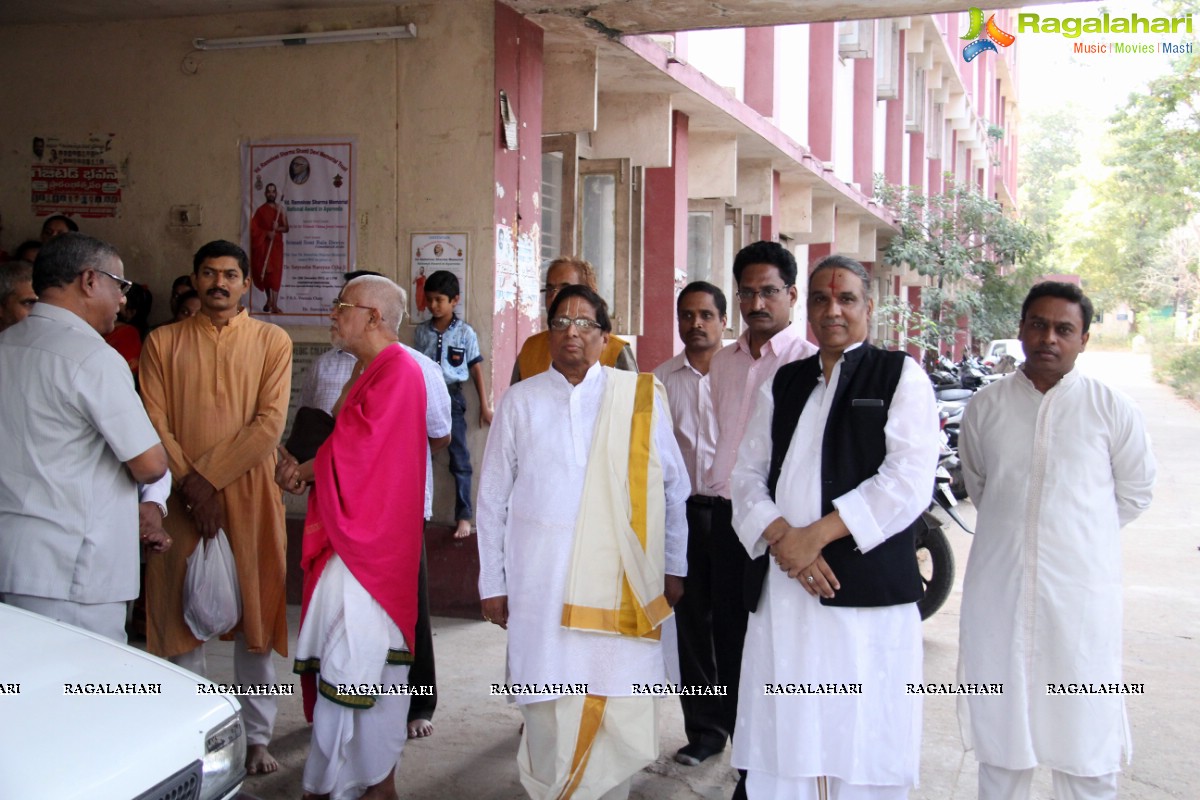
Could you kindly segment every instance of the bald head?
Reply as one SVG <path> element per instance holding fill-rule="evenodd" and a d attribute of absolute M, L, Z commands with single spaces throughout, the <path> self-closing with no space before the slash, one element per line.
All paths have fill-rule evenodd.
<path fill-rule="evenodd" d="M 378 275 L 364 275 L 348 281 L 342 293 L 353 287 L 359 291 L 358 303 L 378 309 L 383 327 L 391 333 L 397 335 L 402 321 L 407 298 L 404 289 L 388 278 Z"/>

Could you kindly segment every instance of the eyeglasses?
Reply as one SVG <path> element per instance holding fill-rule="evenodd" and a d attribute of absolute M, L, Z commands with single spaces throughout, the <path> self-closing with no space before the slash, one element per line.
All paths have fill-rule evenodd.
<path fill-rule="evenodd" d="M 549 321 L 550 329 L 557 331 L 565 331 L 573 324 L 581 332 L 596 329 L 600 329 L 602 326 L 598 321 L 586 318 L 555 317 Z"/>
<path fill-rule="evenodd" d="M 335 299 L 332 304 L 331 313 L 339 313 L 342 309 L 357 308 L 378 312 L 378 308 L 344 302 L 339 299 Z"/>
<path fill-rule="evenodd" d="M 125 279 L 103 270 L 95 269 L 95 271 L 108 276 L 118 283 L 120 292 L 123 295 L 127 295 L 133 285 L 132 281 Z"/>
<path fill-rule="evenodd" d="M 780 287 L 768 286 L 756 291 L 751 289 L 739 289 L 735 293 L 738 299 L 743 302 L 752 302 L 756 297 L 761 296 L 764 301 L 769 301 L 792 286 L 789 284 L 785 284 Z"/>

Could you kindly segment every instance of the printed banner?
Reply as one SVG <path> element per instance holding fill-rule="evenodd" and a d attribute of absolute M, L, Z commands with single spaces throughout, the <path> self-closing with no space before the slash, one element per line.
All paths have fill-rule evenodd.
<path fill-rule="evenodd" d="M 242 193 L 243 245 L 250 257 L 252 286 L 245 302 L 252 316 L 266 316 L 277 324 L 323 325 L 344 281 L 344 273 L 356 269 L 355 193 L 354 188 L 356 140 L 352 137 L 293 141 L 250 142 L 242 147 Z"/>
<path fill-rule="evenodd" d="M 54 137 L 34 137 L 32 141 L 31 187 L 31 203 L 35 216 L 48 216 L 56 214 L 85 218 L 109 218 L 118 217 L 122 198 L 122 182 L 120 170 L 111 153 L 114 134 L 89 136 L 85 141 L 75 142 Z"/>

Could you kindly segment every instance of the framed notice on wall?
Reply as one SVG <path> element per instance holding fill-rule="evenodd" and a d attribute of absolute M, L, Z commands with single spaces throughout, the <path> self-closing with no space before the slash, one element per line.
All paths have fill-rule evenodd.
<path fill-rule="evenodd" d="M 467 312 L 467 293 L 466 268 L 468 253 L 468 235 L 464 233 L 413 233 L 410 237 L 410 251 L 412 270 L 412 280 L 410 288 L 410 317 L 414 324 L 428 320 L 430 316 L 424 294 L 426 280 L 436 271 L 447 271 L 458 277 L 460 300 L 455 313 L 465 320 Z"/>
<path fill-rule="evenodd" d="M 324 325 L 332 303 L 342 287 L 344 273 L 355 269 L 356 257 L 355 192 L 355 164 L 356 142 L 353 137 L 251 142 L 242 146 L 242 243 L 250 257 L 252 286 L 246 302 L 251 314 L 281 324 Z"/>

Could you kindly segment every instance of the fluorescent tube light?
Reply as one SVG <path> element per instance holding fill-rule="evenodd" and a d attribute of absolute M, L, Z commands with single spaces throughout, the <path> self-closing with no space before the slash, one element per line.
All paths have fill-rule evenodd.
<path fill-rule="evenodd" d="M 406 25 L 386 27 L 306 33 L 298 33 L 215 39 L 196 38 L 192 41 L 195 48 L 201 50 L 220 50 L 280 46 L 291 46 L 317 44 L 391 40 L 396 39 L 416 38 L 416 25 L 411 23 Z"/>

